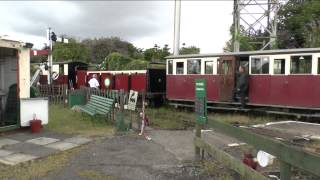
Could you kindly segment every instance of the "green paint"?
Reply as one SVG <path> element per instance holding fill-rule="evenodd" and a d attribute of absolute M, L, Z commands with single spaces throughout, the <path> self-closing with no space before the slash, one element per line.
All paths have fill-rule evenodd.
<path fill-rule="evenodd" d="M 290 164 L 284 163 L 286 162 L 281 161 L 280 164 L 280 179 L 283 180 L 291 180 L 291 168 Z"/>
<path fill-rule="evenodd" d="M 194 142 L 195 146 L 199 148 L 203 149 L 218 161 L 224 164 L 224 165 L 240 174 L 243 179 L 248 180 L 267 180 L 269 179 L 258 172 L 247 166 L 243 164 L 240 160 L 235 158 L 222 150 L 211 145 L 207 143 L 199 137 L 195 137 Z"/>
<path fill-rule="evenodd" d="M 275 156 L 280 160 L 286 163 L 309 172 L 317 176 L 320 176 L 320 155 L 316 154 L 305 151 L 300 148 L 295 147 L 276 140 L 251 132 L 242 128 L 235 127 L 231 125 L 211 119 L 208 122 L 208 127 L 212 128 L 222 133 L 235 138 L 255 147 L 257 149 L 263 150 Z"/>
<path fill-rule="evenodd" d="M 196 94 L 195 101 L 195 111 L 197 115 L 198 115 L 196 120 L 198 124 L 205 124 L 207 120 L 207 108 L 206 91 L 206 80 L 204 79 L 196 79 L 195 84 L 195 96 Z"/>

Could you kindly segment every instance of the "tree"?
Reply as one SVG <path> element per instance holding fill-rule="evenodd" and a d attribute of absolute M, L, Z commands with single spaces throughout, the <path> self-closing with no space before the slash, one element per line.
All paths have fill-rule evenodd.
<path fill-rule="evenodd" d="M 69 39 L 69 43 L 68 44 L 57 42 L 54 44 L 53 49 L 53 61 L 65 61 L 69 60 L 74 61 L 78 61 L 87 62 L 89 59 L 89 53 L 87 48 L 81 43 L 76 42 L 74 39 Z"/>
<path fill-rule="evenodd" d="M 108 38 L 90 39 L 83 40 L 83 44 L 89 49 L 91 62 L 96 63 L 100 63 L 110 54 L 114 52 L 117 52 L 125 56 L 127 56 L 133 58 L 137 58 L 142 57 L 141 52 L 141 51 L 132 44 L 126 41 L 121 40 L 119 37 L 112 37 Z"/>
<path fill-rule="evenodd" d="M 291 48 L 312 47 L 316 47 L 320 45 L 320 1 L 316 0 L 292 0 L 282 6 L 279 12 L 278 37 L 278 46 L 281 48 Z"/>
<path fill-rule="evenodd" d="M 165 60 L 165 57 L 169 55 L 170 55 L 169 49 L 170 51 L 170 49 L 166 43 L 163 48 L 159 47 L 156 43 L 153 48 L 146 49 L 143 54 L 144 54 L 144 59 L 147 61 L 154 61 L 156 60 L 161 61 Z"/>
<path fill-rule="evenodd" d="M 131 58 L 123 55 L 117 52 L 113 52 L 108 55 L 102 63 L 102 65 L 103 69 L 107 67 L 108 67 L 107 70 L 125 70 L 127 66 L 132 60 Z"/>
<path fill-rule="evenodd" d="M 187 46 L 189 47 L 184 47 L 180 48 L 179 53 L 180 54 L 199 54 L 200 52 L 200 48 L 199 48 L 195 46 Z"/>

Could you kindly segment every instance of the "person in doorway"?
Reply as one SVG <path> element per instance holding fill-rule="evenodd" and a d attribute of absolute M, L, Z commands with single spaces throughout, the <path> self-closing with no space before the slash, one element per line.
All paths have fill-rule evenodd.
<path fill-rule="evenodd" d="M 246 98 L 248 90 L 249 77 L 245 70 L 246 69 L 242 66 L 239 67 L 239 72 L 237 76 L 237 82 L 236 86 L 237 94 L 240 99 L 241 107 L 244 108 L 246 104 Z"/>
<path fill-rule="evenodd" d="M 145 132 L 146 125 L 147 127 L 149 124 L 149 120 L 146 116 L 144 112 L 140 112 L 141 124 L 141 130 L 139 134 L 140 136 L 143 135 L 144 135 L 147 140 L 151 140 L 152 139 L 148 136 L 147 135 Z"/>
<path fill-rule="evenodd" d="M 99 83 L 97 79 L 97 75 L 95 74 L 94 73 L 91 79 L 90 79 L 88 83 L 90 87 L 90 88 L 94 88 L 98 89 L 100 85 L 99 84 Z"/>

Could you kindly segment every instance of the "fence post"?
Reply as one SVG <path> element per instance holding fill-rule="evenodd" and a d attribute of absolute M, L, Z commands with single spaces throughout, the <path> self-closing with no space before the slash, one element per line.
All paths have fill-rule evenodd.
<path fill-rule="evenodd" d="M 201 126 L 197 121 L 196 125 L 196 129 L 195 134 L 196 137 L 201 138 Z M 201 152 L 200 147 L 196 146 L 195 146 L 195 156 L 198 161 L 200 158 L 200 150 Z"/>
<path fill-rule="evenodd" d="M 291 165 L 283 161 L 280 161 L 280 180 L 291 180 Z"/>
<path fill-rule="evenodd" d="M 117 118 L 116 122 L 117 126 L 117 131 L 123 131 L 125 130 L 124 115 L 124 91 L 122 88 L 120 91 L 119 108 L 119 110 L 117 114 Z"/>

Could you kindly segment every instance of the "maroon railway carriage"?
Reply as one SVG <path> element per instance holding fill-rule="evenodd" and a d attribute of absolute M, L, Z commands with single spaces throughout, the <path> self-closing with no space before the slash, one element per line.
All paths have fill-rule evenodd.
<path fill-rule="evenodd" d="M 311 108 L 320 109 L 320 48 L 309 48 L 307 49 L 269 50 L 232 53 L 209 54 L 203 55 L 185 55 L 171 56 L 167 57 L 166 97 L 169 101 L 177 103 L 188 102 L 193 102 L 195 95 L 195 79 L 199 78 L 203 78 L 207 80 L 207 97 L 209 103 L 221 103 L 225 104 L 234 102 L 235 76 L 239 66 L 245 66 L 249 77 L 248 105 L 257 106 L 271 106 L 303 108 Z"/>
<path fill-rule="evenodd" d="M 119 90 L 123 89 L 126 93 L 132 90 L 138 91 L 140 93 L 145 92 L 148 100 L 153 103 L 160 104 L 162 103 L 165 97 L 166 83 L 166 69 L 149 68 L 146 70 L 135 70 L 113 71 L 77 71 L 76 83 L 78 87 L 83 86 L 88 86 L 88 82 L 91 78 L 94 73 L 98 76 L 98 80 L 102 89 Z M 104 82 L 107 78 L 110 83 L 109 87 L 106 87 Z"/>
<path fill-rule="evenodd" d="M 76 75 L 77 71 L 81 71 L 82 70 L 86 71 L 88 68 L 88 64 L 81 62 L 77 62 L 68 61 L 64 62 L 55 62 L 52 67 L 52 72 L 58 74 L 57 78 L 53 80 L 53 84 L 61 85 L 64 84 L 68 84 L 74 86 L 72 87 L 76 87 L 76 83 L 75 85 L 76 79 Z M 42 73 L 39 80 L 40 84 L 48 84 L 48 80 L 47 78 L 48 72 L 47 67 L 46 69 L 44 65 L 42 68 L 41 66 Z"/>

